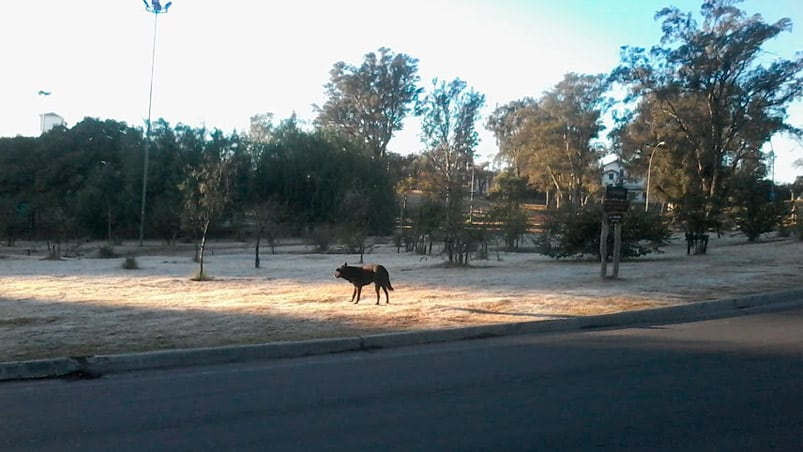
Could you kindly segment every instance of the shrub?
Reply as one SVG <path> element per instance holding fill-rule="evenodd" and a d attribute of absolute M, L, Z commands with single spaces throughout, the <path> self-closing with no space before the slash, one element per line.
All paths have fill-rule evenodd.
<path fill-rule="evenodd" d="M 599 245 L 601 230 L 601 224 L 604 213 L 600 204 L 593 204 L 580 209 L 566 208 L 545 212 L 543 232 L 533 239 L 539 253 L 556 259 L 571 257 L 580 258 L 586 256 L 594 256 L 599 259 Z M 660 251 L 660 247 L 668 244 L 671 237 L 668 222 L 659 214 L 632 209 L 623 215 L 621 256 L 626 259 Z M 608 251 L 610 257 L 613 252 L 613 228 L 610 230 Z"/>
<path fill-rule="evenodd" d="M 134 270 L 139 269 L 138 263 L 137 263 L 136 259 L 132 256 L 127 256 L 124 260 L 122 266 L 123 269 L 130 270 Z"/>

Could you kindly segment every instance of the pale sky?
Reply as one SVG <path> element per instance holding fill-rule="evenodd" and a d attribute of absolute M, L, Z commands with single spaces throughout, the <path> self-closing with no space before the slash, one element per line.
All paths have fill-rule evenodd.
<path fill-rule="evenodd" d="M 288 2 L 244 0 L 175 0 L 168 13 L 159 16 L 152 111 L 152 118 L 199 127 L 218 128 L 226 132 L 247 129 L 251 115 L 273 112 L 275 124 L 295 112 L 303 122 L 314 119 L 312 105 L 325 103 L 324 85 L 335 62 L 360 65 L 365 54 L 383 47 L 418 58 L 422 84 L 429 89 L 432 77 L 448 81 L 458 76 L 487 98 L 481 125 L 480 160 L 489 160 L 497 151 L 493 136 L 484 129 L 485 117 L 497 106 L 528 96 L 537 97 L 560 81 L 565 73 L 607 73 L 617 65 L 620 45 L 649 46 L 657 44 L 662 33 L 653 13 L 666 6 L 675 5 L 683 11 L 699 12 L 699 0 L 412 0 L 395 2 L 372 0 L 297 0 Z M 0 136 L 39 135 L 39 114 L 52 111 L 64 117 L 69 127 L 86 117 L 120 120 L 142 128 L 147 117 L 154 18 L 139 0 L 15 0 L 4 3 L 0 15 L 0 37 L 3 68 L 0 89 Z M 803 3 L 796 0 L 746 0 L 739 6 L 749 13 L 760 13 L 768 23 L 790 16 L 795 28 L 767 45 L 767 62 L 774 55 L 790 59 L 803 45 Z M 792 161 L 803 156 L 802 145 L 776 135 L 772 141 L 776 154 L 775 181 L 790 182 L 803 173 L 803 168 L 793 168 Z M 411 119 L 389 145 L 389 150 L 404 154 L 421 151 L 418 123 Z M 789 109 L 791 123 L 803 128 L 803 102 L 798 102 Z M 38 90 L 51 91 L 51 96 L 37 95 Z"/>

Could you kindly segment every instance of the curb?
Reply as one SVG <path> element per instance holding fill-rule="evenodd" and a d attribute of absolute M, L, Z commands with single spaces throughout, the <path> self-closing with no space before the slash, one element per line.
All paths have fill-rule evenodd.
<path fill-rule="evenodd" d="M 51 359 L 0 363 L 0 382 L 5 381 L 64 377 L 93 378 L 108 374 L 132 371 L 174 368 L 287 358 L 398 347 L 504 336 L 630 326 L 647 323 L 669 323 L 715 316 L 737 315 L 744 309 L 782 305 L 803 306 L 803 287 L 747 296 L 649 309 L 573 318 L 523 322 L 427 331 L 390 333 L 353 337 L 284 342 L 251 345 L 169 350 L 138 353 L 103 355 L 83 357 L 62 357 Z"/>

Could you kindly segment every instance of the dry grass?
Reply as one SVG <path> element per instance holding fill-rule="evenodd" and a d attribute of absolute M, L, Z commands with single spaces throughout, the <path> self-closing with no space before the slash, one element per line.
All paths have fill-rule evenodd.
<path fill-rule="evenodd" d="M 686 256 L 683 242 L 667 247 L 666 253 L 621 264 L 619 280 L 601 280 L 598 263 L 553 261 L 537 254 L 509 253 L 487 261 L 476 261 L 471 268 L 446 268 L 438 258 L 396 253 L 393 247 L 379 246 L 365 261 L 382 263 L 390 270 L 392 283 L 391 304 L 375 306 L 375 293 L 367 287 L 359 304 L 350 304 L 351 285 L 332 276 L 335 268 L 345 260 L 356 264 L 356 256 L 308 254 L 299 245 L 281 247 L 277 255 L 262 255 L 262 268 L 254 269 L 252 248 L 236 244 L 212 244 L 204 268 L 213 280 L 191 281 L 198 269 L 190 249 L 130 248 L 128 252 L 137 252 L 138 270 L 123 270 L 124 258 L 112 259 L 81 258 L 56 261 L 42 259 L 45 253 L 35 251 L 31 257 L 18 248 L 0 248 L 0 361 L 8 361 L 162 349 L 282 341 L 511 322 L 533 321 L 647 308 L 803 286 L 803 243 L 789 240 L 775 240 L 749 245 L 739 238 L 712 239 L 707 256 Z"/>

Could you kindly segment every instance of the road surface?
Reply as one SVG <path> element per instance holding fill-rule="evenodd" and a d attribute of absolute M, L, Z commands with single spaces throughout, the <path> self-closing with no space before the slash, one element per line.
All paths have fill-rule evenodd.
<path fill-rule="evenodd" d="M 803 308 L 688 323 L 639 328 L 511 337 L 254 363 L 114 375 L 91 380 L 55 380 L 0 383 L 0 451 L 94 450 L 135 451 L 160 450 L 305 450 L 397 450 L 694 451 L 803 451 Z"/>

